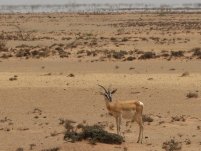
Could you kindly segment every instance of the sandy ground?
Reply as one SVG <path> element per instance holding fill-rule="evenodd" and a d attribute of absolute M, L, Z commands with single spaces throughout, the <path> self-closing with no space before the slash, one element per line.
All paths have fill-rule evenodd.
<path fill-rule="evenodd" d="M 78 59 L 72 55 L 68 58 L 60 58 L 56 56 L 52 56 L 38 59 L 32 58 L 28 59 L 12 57 L 8 59 L 0 58 L 0 151 L 13 151 L 20 147 L 24 148 L 24 150 L 39 150 L 57 147 L 64 151 L 68 150 L 73 151 L 100 151 L 104 150 L 113 151 L 130 151 L 134 150 L 141 151 L 161 151 L 163 142 L 175 138 L 182 143 L 182 150 L 187 151 L 197 151 L 201 150 L 201 117 L 201 97 L 201 71 L 200 69 L 201 63 L 199 59 L 194 59 L 190 60 L 182 58 L 176 58 L 169 61 L 162 59 L 138 60 L 130 61 L 111 60 L 92 62 L 93 57 L 84 57 Z M 144 51 L 153 50 L 157 52 L 163 50 L 182 50 L 187 51 L 196 47 L 200 47 L 200 29 L 196 25 L 200 24 L 200 14 L 174 14 L 163 16 L 156 14 L 133 14 L 99 15 L 55 14 L 36 14 L 20 15 L 14 14 L 12 15 L 1 15 L 1 29 L 5 31 L 4 35 L 8 35 L 17 32 L 15 28 L 11 28 L 10 24 L 18 22 L 26 31 L 36 30 L 32 34 L 33 37 L 51 37 L 56 39 L 31 39 L 26 41 L 17 39 L 6 40 L 9 52 L 17 46 L 23 44 L 31 45 L 48 46 L 54 43 L 66 43 L 67 41 L 61 39 L 71 33 L 71 38 L 77 35 L 91 34 L 97 37 L 103 36 L 108 38 L 99 43 L 100 39 L 98 37 L 98 44 L 94 46 L 79 44 L 76 48 L 72 48 L 71 52 L 74 53 L 81 49 L 123 49 L 130 50 L 136 48 Z M 58 123 L 60 118 L 72 120 L 78 123 L 85 121 L 89 124 L 104 123 L 108 126 L 115 124 L 114 118 L 107 114 L 104 99 L 99 93 L 100 89 L 96 84 L 101 84 L 107 87 L 111 86 L 118 89 L 114 96 L 114 100 L 125 100 L 130 99 L 139 100 L 144 103 L 144 114 L 149 115 L 155 121 L 148 123 L 144 122 L 144 139 L 143 144 L 137 144 L 138 128 L 137 124 L 133 123 L 129 129 L 126 125 L 126 121 L 131 120 L 125 114 L 122 126 L 123 135 L 126 141 L 121 145 L 110 145 L 102 144 L 92 145 L 85 141 L 74 143 L 67 142 L 63 140 L 64 134 L 64 127 Z M 168 37 L 171 39 L 178 37 L 182 39 L 180 44 L 178 38 L 174 44 L 162 43 L 157 44 L 149 40 L 145 42 L 138 37 L 144 37 L 148 31 L 151 36 Z M 118 41 L 114 43 L 108 41 L 112 36 L 118 38 L 126 35 L 130 32 L 130 40 L 125 42 L 121 45 L 117 46 Z M 149 24 L 145 26 L 136 25 L 136 27 L 124 27 L 122 23 L 131 23 L 137 20 Z M 186 98 L 188 92 L 197 92 L 198 98 Z M 172 28 L 168 25 L 171 19 L 178 24 L 178 29 Z M 174 116 L 183 116 L 186 121 L 171 121 Z M 117 27 L 125 31 L 117 36 L 117 29 L 110 25 L 119 23 Z M 190 21 L 194 24 L 190 29 L 186 27 Z M 152 31 L 149 29 L 152 24 L 156 28 Z M 188 76 L 180 76 L 185 72 L 189 72 Z M 161 24 L 156 26 L 153 22 L 160 22 Z M 180 22 L 188 22 L 184 25 L 180 26 Z M 116 133 L 116 127 L 110 131 Z M 182 40 L 189 39 L 185 44 Z M 12 77 L 16 77 L 16 80 L 11 80 Z M 73 73 L 74 77 L 68 75 Z M 139 39 L 135 43 L 134 39 Z M 186 143 L 190 139 L 190 144 Z"/>

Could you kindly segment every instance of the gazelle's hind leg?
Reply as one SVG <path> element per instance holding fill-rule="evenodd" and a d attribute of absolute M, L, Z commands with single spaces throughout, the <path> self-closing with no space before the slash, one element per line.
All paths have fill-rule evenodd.
<path fill-rule="evenodd" d="M 116 123 L 117 133 L 118 135 L 119 133 L 119 120 L 118 116 L 115 116 Z"/>
<path fill-rule="evenodd" d="M 139 134 L 137 143 L 140 143 L 138 142 L 142 143 L 143 135 L 143 123 L 141 114 L 137 113 L 135 113 L 134 118 L 137 123 L 138 123 L 139 127 Z"/>
<path fill-rule="evenodd" d="M 121 125 L 122 119 L 122 115 L 120 113 L 119 118 L 119 135 L 121 135 Z"/>

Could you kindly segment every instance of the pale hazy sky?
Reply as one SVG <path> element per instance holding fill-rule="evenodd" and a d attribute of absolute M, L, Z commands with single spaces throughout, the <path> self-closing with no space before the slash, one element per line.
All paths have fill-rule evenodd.
<path fill-rule="evenodd" d="M 0 5 L 11 4 L 15 5 L 18 4 L 65 4 L 70 2 L 83 3 L 145 3 L 162 4 L 173 4 L 192 3 L 201 3 L 201 0 L 0 0 Z"/>

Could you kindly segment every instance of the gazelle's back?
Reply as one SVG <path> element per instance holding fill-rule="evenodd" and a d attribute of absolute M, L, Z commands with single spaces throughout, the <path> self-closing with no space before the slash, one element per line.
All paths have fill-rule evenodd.
<path fill-rule="evenodd" d="M 114 108 L 112 109 L 118 111 L 125 110 L 123 111 L 134 110 L 138 110 L 136 109 L 141 108 L 142 105 L 143 107 L 143 103 L 139 101 L 133 100 L 128 100 L 124 101 L 115 101 L 111 103 L 111 108 Z"/>

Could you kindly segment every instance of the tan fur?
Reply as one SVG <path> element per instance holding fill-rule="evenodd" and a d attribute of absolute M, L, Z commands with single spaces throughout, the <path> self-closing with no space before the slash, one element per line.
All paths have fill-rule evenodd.
<path fill-rule="evenodd" d="M 106 106 L 110 114 L 115 117 L 116 121 L 117 129 L 117 133 L 120 134 L 120 128 L 122 116 L 122 112 L 125 111 L 135 111 L 134 120 L 138 123 L 139 127 L 139 131 L 138 142 L 137 140 L 138 144 L 140 141 L 142 144 L 143 132 L 143 123 L 142 118 L 143 106 L 144 106 L 142 102 L 138 101 L 130 100 L 132 101 L 115 101 L 109 102 L 106 98 Z"/>

